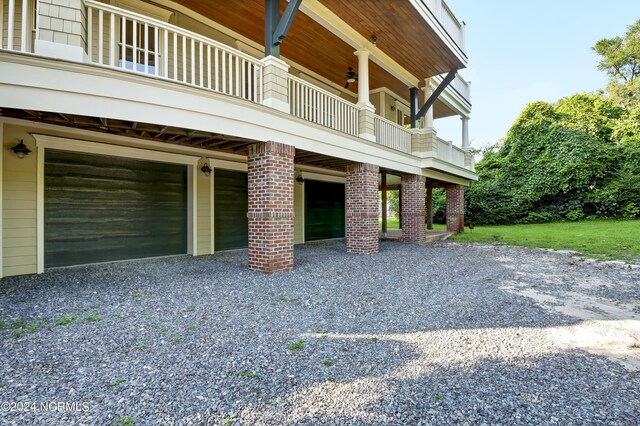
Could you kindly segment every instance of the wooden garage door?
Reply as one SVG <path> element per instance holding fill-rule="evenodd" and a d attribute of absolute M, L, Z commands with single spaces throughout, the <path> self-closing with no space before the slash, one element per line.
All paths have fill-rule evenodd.
<path fill-rule="evenodd" d="M 248 247 L 248 221 L 247 217 L 248 207 L 248 184 L 246 172 L 215 169 L 214 174 L 214 235 L 216 251 L 244 248 Z"/>
<path fill-rule="evenodd" d="M 179 254 L 187 253 L 187 173 L 186 166 L 106 156 L 47 150 L 45 155 L 44 206 L 45 267 L 65 266 L 128 259 Z"/>
<path fill-rule="evenodd" d="M 309 241 L 334 238 L 341 238 L 345 236 L 345 185 L 341 183 L 324 182 L 320 181 L 306 180 L 304 184 L 305 186 L 305 241 Z"/>

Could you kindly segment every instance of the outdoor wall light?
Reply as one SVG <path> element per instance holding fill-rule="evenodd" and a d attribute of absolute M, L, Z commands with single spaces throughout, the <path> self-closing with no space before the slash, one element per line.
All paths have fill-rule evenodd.
<path fill-rule="evenodd" d="M 208 163 L 205 163 L 201 168 L 201 170 L 204 174 L 206 176 L 210 176 L 212 171 L 212 170 Z"/>
<path fill-rule="evenodd" d="M 376 47 L 377 43 L 377 37 L 375 34 L 371 36 L 371 42 L 374 47 Z"/>
<path fill-rule="evenodd" d="M 297 180 L 295 181 L 301 184 L 305 181 L 304 177 L 302 175 L 298 175 L 295 180 Z"/>
<path fill-rule="evenodd" d="M 23 140 L 19 140 L 19 141 L 20 142 L 10 149 L 21 159 L 23 158 L 31 152 L 33 152 L 24 144 Z"/>

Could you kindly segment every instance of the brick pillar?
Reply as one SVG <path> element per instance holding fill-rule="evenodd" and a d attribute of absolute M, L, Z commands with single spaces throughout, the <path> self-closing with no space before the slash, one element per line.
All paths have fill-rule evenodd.
<path fill-rule="evenodd" d="M 293 266 L 294 220 L 294 163 L 295 147 L 270 141 L 258 143 L 250 147 L 248 159 L 248 223 L 249 243 L 248 252 L 250 269 L 267 273 L 291 270 Z"/>
<path fill-rule="evenodd" d="M 455 232 L 464 232 L 464 187 L 461 185 L 450 185 L 446 187 L 446 216 L 447 230 Z"/>
<path fill-rule="evenodd" d="M 346 218 L 347 252 L 357 254 L 373 254 L 378 252 L 379 248 L 378 221 L 378 178 L 379 166 L 368 164 L 358 163 L 346 167 Z"/>
<path fill-rule="evenodd" d="M 401 187 L 402 195 L 402 241 L 414 243 L 425 242 L 425 177 L 416 175 L 403 175 Z"/>

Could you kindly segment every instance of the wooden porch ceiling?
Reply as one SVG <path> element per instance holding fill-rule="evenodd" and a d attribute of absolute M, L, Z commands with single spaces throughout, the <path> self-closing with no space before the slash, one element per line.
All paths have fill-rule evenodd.
<path fill-rule="evenodd" d="M 462 66 L 416 12 L 407 0 L 322 0 L 322 3 L 368 39 L 375 33 L 378 47 L 419 78 L 434 76 Z M 281 49 L 282 56 L 304 67 L 341 86 L 345 84 L 345 75 L 349 67 L 357 68 L 357 58 L 354 54 L 355 49 L 299 10 Z M 248 38 L 262 46 L 264 42 L 264 0 L 215 1 L 181 0 L 182 5 Z M 409 101 L 408 87 L 381 67 L 370 61 L 370 89 L 386 87 Z M 436 118 L 456 114 L 438 101 L 433 109 Z M 362 8 L 366 3 L 366 14 L 358 13 L 356 3 Z M 357 92 L 357 82 L 348 88 Z M 281 9 L 286 8 L 286 2 L 281 1 Z"/>

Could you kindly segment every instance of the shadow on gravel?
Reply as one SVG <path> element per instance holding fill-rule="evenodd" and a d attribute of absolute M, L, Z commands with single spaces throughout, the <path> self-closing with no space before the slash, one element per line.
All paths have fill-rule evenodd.
<path fill-rule="evenodd" d="M 1 369 L 0 395 L 34 401 L 86 401 L 91 405 L 88 413 L 0 413 L 0 419 L 8 423 L 63 424 L 68 420 L 105 424 L 136 418 L 139 424 L 217 424 L 231 421 L 247 424 L 318 423 L 416 423 L 420 420 L 439 424 L 492 423 L 629 424 L 640 415 L 638 381 L 607 359 L 557 347 L 546 331 L 578 324 L 576 319 L 546 311 L 530 299 L 500 289 L 523 277 L 496 253 L 455 245 L 419 246 L 383 241 L 380 253 L 365 257 L 346 254 L 343 240 L 296 245 L 294 272 L 268 276 L 246 270 L 246 250 L 194 258 L 185 256 L 54 270 L 41 275 L 0 280 Z"/>

